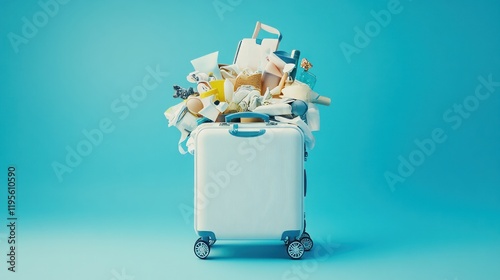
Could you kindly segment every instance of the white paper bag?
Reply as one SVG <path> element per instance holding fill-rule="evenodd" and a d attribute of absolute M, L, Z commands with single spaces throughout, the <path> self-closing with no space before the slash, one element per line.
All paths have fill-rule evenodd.
<path fill-rule="evenodd" d="M 241 69 L 245 69 L 249 68 L 254 71 L 261 70 L 266 65 L 267 61 L 266 57 L 273 52 L 277 50 L 280 41 L 282 37 L 280 31 L 273 27 L 257 22 L 252 38 L 249 38 L 241 40 L 235 55 L 234 63 Z M 277 35 L 277 38 L 272 38 L 256 39 L 261 29 L 273 34 Z"/>

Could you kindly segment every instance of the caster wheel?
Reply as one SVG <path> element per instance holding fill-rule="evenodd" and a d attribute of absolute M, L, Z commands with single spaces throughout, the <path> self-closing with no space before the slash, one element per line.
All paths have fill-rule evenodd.
<path fill-rule="evenodd" d="M 283 240 L 285 246 L 289 246 L 288 245 L 290 242 L 291 241 L 287 238 L 288 239 Z"/>
<path fill-rule="evenodd" d="M 212 239 L 210 239 L 208 245 L 211 246 L 215 244 L 216 240 Z"/>
<path fill-rule="evenodd" d="M 310 238 L 310 236 L 307 232 L 303 232 L 302 236 L 300 237 L 306 237 Z"/>
<path fill-rule="evenodd" d="M 293 259 L 300 259 L 304 253 L 304 247 L 301 242 L 296 240 L 288 244 L 287 248 L 287 252 L 289 256 Z"/>
<path fill-rule="evenodd" d="M 311 250 L 313 246 L 313 242 L 311 238 L 306 236 L 305 236 L 301 238 L 300 241 L 304 247 L 305 252 L 306 251 L 310 251 Z"/>
<path fill-rule="evenodd" d="M 197 257 L 201 259 L 204 259 L 209 255 L 210 251 L 210 247 L 208 243 L 200 238 L 195 243 L 194 248 L 194 252 Z"/>

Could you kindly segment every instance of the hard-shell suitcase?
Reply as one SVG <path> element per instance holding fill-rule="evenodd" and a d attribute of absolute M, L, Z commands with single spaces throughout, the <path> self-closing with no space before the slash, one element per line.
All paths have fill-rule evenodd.
<path fill-rule="evenodd" d="M 283 240 L 287 246 L 287 251 L 290 257 L 296 259 L 312 248 L 312 241 L 305 231 L 304 199 L 306 187 L 304 161 L 307 154 L 304 147 L 304 137 L 302 131 L 294 125 L 269 121 L 269 116 L 248 112 L 229 115 L 224 123 L 209 123 L 200 125 L 195 138 L 195 157 L 194 222 L 195 230 L 200 237 L 195 243 L 194 252 L 200 258 L 205 259 L 210 252 L 210 247 L 218 240 L 239 240 L 243 239 L 274 240 Z M 243 123 L 231 123 L 232 120 L 245 117 L 260 118 L 265 122 Z"/>

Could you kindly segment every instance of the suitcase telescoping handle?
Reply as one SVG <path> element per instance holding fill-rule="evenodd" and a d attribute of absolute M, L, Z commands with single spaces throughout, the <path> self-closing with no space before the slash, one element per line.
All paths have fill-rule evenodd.
<path fill-rule="evenodd" d="M 229 131 L 230 134 L 234 136 L 241 137 L 256 137 L 264 134 L 266 131 L 265 129 L 249 130 L 239 130 L 239 128 L 238 124 L 233 124 L 231 129 Z M 230 122 L 234 119 L 247 118 L 259 118 L 265 121 L 265 122 L 269 122 L 269 116 L 264 114 L 251 112 L 242 112 L 240 113 L 236 113 L 228 115 L 225 118 L 226 122 Z"/>

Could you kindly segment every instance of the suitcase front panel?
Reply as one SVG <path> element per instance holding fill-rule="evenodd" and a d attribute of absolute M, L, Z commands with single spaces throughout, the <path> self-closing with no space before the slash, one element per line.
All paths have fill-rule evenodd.
<path fill-rule="evenodd" d="M 213 232 L 218 239 L 281 239 L 283 232 L 293 230 L 303 230 L 303 211 L 304 181 L 303 174 L 304 142 L 302 133 L 296 126 L 283 124 L 277 125 L 256 124 L 239 125 L 240 133 L 248 133 L 243 137 L 230 134 L 231 126 L 224 127 L 213 124 L 199 131 L 196 139 L 195 162 L 195 230 Z M 263 134 L 253 133 L 263 130 Z"/>

